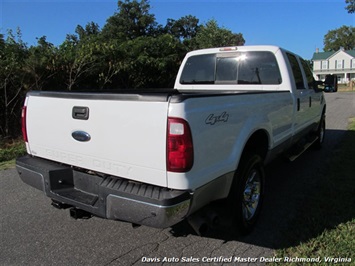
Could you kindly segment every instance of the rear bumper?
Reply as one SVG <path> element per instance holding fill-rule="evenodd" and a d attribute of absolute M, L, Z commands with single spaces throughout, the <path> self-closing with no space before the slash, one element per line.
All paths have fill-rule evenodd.
<path fill-rule="evenodd" d="M 147 184 L 132 182 L 122 178 L 110 176 L 99 176 L 78 171 L 68 166 L 61 165 L 47 160 L 27 156 L 17 158 L 16 167 L 18 172 L 23 182 L 45 192 L 46 195 L 55 201 L 89 212 L 97 216 L 109 219 L 119 220 L 160 228 L 170 227 L 185 218 L 189 211 L 192 198 L 192 194 L 188 191 L 175 190 L 154 186 Z"/>

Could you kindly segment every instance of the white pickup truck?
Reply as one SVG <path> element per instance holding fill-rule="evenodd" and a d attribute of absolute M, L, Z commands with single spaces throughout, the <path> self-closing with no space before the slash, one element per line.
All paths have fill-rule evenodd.
<path fill-rule="evenodd" d="M 70 208 L 71 217 L 78 218 L 95 216 L 165 229 L 187 218 L 199 233 L 215 215 L 208 215 L 209 203 L 222 202 L 230 214 L 231 228 L 246 234 L 253 228 L 260 212 L 265 183 L 264 165 L 277 155 L 284 154 L 293 160 L 311 145 L 320 147 L 324 139 L 326 105 L 323 93 L 304 60 L 291 52 L 275 46 L 237 46 L 239 47 L 204 49 L 187 53 L 178 73 L 174 89 L 160 90 L 129 90 L 98 92 L 66 92 L 32 91 L 27 94 L 22 114 L 22 129 L 28 155 L 17 159 L 17 171 L 24 182 L 42 191 L 52 199 L 52 205 L 58 208 Z"/>

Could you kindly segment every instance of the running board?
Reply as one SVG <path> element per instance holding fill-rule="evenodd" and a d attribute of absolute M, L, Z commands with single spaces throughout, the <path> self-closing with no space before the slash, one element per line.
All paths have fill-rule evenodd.
<path fill-rule="evenodd" d="M 318 137 L 314 137 L 312 140 L 306 143 L 302 146 L 299 146 L 292 150 L 291 149 L 292 153 L 288 154 L 287 157 L 289 160 L 289 161 L 293 162 L 294 161 L 301 155 L 311 146 L 318 140 Z"/>

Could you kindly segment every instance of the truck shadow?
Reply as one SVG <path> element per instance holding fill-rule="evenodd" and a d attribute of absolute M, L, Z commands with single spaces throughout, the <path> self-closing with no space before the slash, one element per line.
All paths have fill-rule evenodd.
<path fill-rule="evenodd" d="M 255 229 L 250 235 L 233 237 L 228 230 L 221 225 L 208 232 L 204 237 L 213 238 L 228 241 L 236 240 L 241 242 L 274 249 L 280 249 L 294 246 L 318 236 L 326 230 L 332 229 L 355 218 L 355 204 L 355 190 L 354 181 L 350 184 L 344 186 L 344 182 L 348 182 L 350 177 L 355 171 L 355 164 L 350 165 L 351 171 L 348 175 L 348 181 L 345 176 L 327 175 L 340 150 L 340 141 L 345 134 L 355 143 L 355 131 L 327 130 L 325 143 L 321 151 L 311 149 L 307 151 L 295 161 L 291 163 L 279 158 L 266 167 L 267 182 L 265 199 L 260 219 Z M 172 228 L 172 232 L 176 236 L 191 234 L 196 234 L 187 224 L 182 223 Z M 337 187 L 337 182 L 343 182 L 341 186 Z"/>

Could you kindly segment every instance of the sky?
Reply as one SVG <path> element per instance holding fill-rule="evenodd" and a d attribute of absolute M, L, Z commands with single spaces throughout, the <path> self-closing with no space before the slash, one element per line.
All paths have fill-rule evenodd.
<path fill-rule="evenodd" d="M 289 50 L 307 59 L 311 59 L 317 47 L 323 52 L 323 40 L 325 34 L 344 25 L 355 26 L 355 14 L 347 14 L 345 0 L 219 0 L 211 0 L 207 1 L 199 0 L 150 0 L 151 10 L 159 24 L 166 25 L 167 18 L 178 19 L 187 15 L 196 16 L 202 25 L 211 19 L 215 19 L 220 27 L 226 28 L 235 33 L 242 33 L 247 45 L 277 45 Z M 107 19 L 117 11 L 117 0 L 0 0 L 0 32 L 6 36 L 7 30 L 12 29 L 15 33 L 18 26 L 21 30 L 23 41 L 29 46 L 37 44 L 37 38 L 46 36 L 48 41 L 58 46 L 64 41 L 67 34 L 73 34 L 77 25 L 85 26 L 89 22 L 93 21 L 102 28 L 105 24 Z"/>

